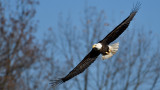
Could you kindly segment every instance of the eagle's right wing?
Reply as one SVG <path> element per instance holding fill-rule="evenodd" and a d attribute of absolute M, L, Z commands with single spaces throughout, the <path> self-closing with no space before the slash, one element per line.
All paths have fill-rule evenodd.
<path fill-rule="evenodd" d="M 98 56 L 99 56 L 100 52 L 96 51 L 92 49 L 88 55 L 73 69 L 68 75 L 63 78 L 61 78 L 57 80 L 53 80 L 51 83 L 54 88 L 55 86 L 69 80 L 77 75 L 81 73 L 86 69 L 95 61 Z"/>

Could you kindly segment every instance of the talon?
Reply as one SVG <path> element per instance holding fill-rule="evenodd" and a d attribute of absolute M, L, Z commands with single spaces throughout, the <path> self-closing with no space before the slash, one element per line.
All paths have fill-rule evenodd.
<path fill-rule="evenodd" d="M 107 55 L 112 51 L 109 49 L 108 52 L 105 52 Z"/>
<path fill-rule="evenodd" d="M 108 55 L 110 53 L 108 52 L 104 52 Z"/>
<path fill-rule="evenodd" d="M 109 54 L 111 52 L 110 48 L 109 50 Z"/>

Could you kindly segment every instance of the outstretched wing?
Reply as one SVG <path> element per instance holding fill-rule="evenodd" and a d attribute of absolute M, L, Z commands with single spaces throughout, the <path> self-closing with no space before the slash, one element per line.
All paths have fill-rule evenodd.
<path fill-rule="evenodd" d="M 92 49 L 88 55 L 73 69 L 68 75 L 63 78 L 57 79 L 59 80 L 54 80 L 51 82 L 52 86 L 55 86 L 69 80 L 77 75 L 81 73 L 86 69 L 95 61 L 98 56 L 99 56 L 100 52 L 96 51 Z"/>
<path fill-rule="evenodd" d="M 112 31 L 103 39 L 104 40 L 99 41 L 107 45 L 109 44 L 117 38 L 125 31 L 128 26 L 129 26 L 130 22 L 136 14 L 138 11 L 141 4 L 138 2 L 134 7 L 131 12 L 129 16 L 121 23 Z"/>

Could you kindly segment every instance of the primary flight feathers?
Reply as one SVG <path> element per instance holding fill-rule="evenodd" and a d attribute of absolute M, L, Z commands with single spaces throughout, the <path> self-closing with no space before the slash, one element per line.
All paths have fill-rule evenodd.
<path fill-rule="evenodd" d="M 69 80 L 77 75 L 81 73 L 91 65 L 96 59 L 100 54 L 102 54 L 102 58 L 107 59 L 113 56 L 117 51 L 119 47 L 119 43 L 117 43 L 110 45 L 109 44 L 115 40 L 117 38 L 125 31 L 128 26 L 129 26 L 130 22 L 136 14 L 138 12 L 140 5 L 140 3 L 137 3 L 133 8 L 129 16 L 121 23 L 112 31 L 102 40 L 98 42 L 99 43 L 93 45 L 92 49 L 84 58 L 69 74 L 62 78 L 56 80 L 52 80 L 51 82 L 52 86 L 54 86 L 55 88 L 55 86 L 65 82 Z"/>

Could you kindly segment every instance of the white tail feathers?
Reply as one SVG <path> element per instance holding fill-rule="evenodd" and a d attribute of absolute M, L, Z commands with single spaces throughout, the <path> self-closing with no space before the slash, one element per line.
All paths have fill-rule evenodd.
<path fill-rule="evenodd" d="M 111 53 L 115 54 L 118 50 L 119 46 L 119 42 L 118 42 L 116 43 L 115 43 L 111 45 L 109 45 L 109 50 L 110 48 Z"/>
<path fill-rule="evenodd" d="M 106 55 L 102 55 L 102 59 L 105 60 L 103 59 L 107 59 L 113 56 L 118 50 L 119 46 L 119 42 L 109 45 L 107 46 L 109 46 L 109 50 L 110 52 Z"/>

